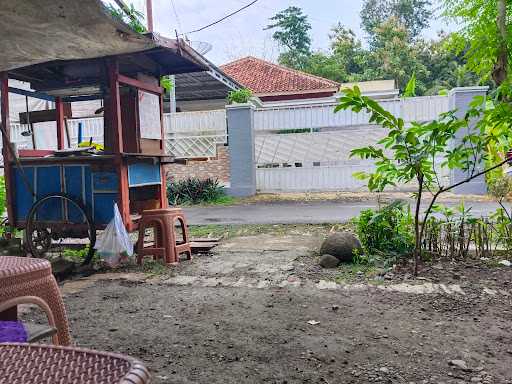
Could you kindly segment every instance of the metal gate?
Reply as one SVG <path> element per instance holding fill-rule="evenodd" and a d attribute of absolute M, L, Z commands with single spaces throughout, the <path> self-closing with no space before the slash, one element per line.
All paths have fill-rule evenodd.
<path fill-rule="evenodd" d="M 369 145 L 375 145 L 387 133 L 381 126 L 369 124 L 367 114 L 348 111 L 334 112 L 335 103 L 304 105 L 256 109 L 254 118 L 256 173 L 257 189 L 261 192 L 326 191 L 357 191 L 366 189 L 365 182 L 352 177 L 355 172 L 370 172 L 374 170 L 373 162 L 349 157 L 352 149 Z M 427 121 L 436 118 L 439 114 L 448 110 L 448 97 L 436 96 L 384 101 L 380 104 L 387 110 L 409 121 Z M 401 190 L 412 190 L 413 185 L 396 187 Z"/>

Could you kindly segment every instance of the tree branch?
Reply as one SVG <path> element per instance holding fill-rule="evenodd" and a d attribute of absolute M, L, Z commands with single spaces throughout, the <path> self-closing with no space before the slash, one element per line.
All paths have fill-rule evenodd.
<path fill-rule="evenodd" d="M 507 158 L 501 162 L 476 174 L 470 176 L 465 179 L 445 188 L 441 189 L 440 192 L 445 192 L 470 181 L 489 172 L 502 166 L 511 160 Z"/>
<path fill-rule="evenodd" d="M 424 232 L 424 227 L 425 223 L 429 216 L 436 201 L 440 194 L 441 194 L 470 181 L 491 171 L 502 166 L 511 160 L 507 158 L 501 162 L 476 174 L 469 177 L 450 186 L 439 189 L 435 194 L 432 199 L 424 215 L 423 222 L 420 233 L 420 241 L 422 241 Z"/>

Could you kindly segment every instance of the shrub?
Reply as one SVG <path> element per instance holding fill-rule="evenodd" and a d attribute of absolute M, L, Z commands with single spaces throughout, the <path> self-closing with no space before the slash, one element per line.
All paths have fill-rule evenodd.
<path fill-rule="evenodd" d="M 229 104 L 238 103 L 247 103 L 252 96 L 252 91 L 246 88 L 243 88 L 238 90 L 229 92 L 227 99 L 227 100 Z"/>
<path fill-rule="evenodd" d="M 168 199 L 170 205 L 196 204 L 205 203 L 213 203 L 218 202 L 227 197 L 225 193 L 224 187 L 222 187 L 217 179 L 207 178 L 208 179 L 189 178 L 184 180 L 176 180 L 168 184 Z"/>
<path fill-rule="evenodd" d="M 356 231 L 362 246 L 364 255 L 358 255 L 356 259 L 360 262 L 368 261 L 375 255 L 382 257 L 386 260 L 394 261 L 399 257 L 409 254 L 414 250 L 414 224 L 408 203 L 400 201 L 396 201 L 378 210 L 368 209 L 364 210 L 354 220 L 356 227 Z"/>

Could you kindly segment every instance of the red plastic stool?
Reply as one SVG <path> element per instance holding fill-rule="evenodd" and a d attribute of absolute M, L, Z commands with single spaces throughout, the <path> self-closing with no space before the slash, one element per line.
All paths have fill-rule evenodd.
<path fill-rule="evenodd" d="M 137 251 L 137 263 L 141 265 L 144 256 L 153 256 L 154 259 L 162 259 L 168 264 L 179 262 L 179 255 L 183 253 L 187 253 L 187 259 L 191 259 L 191 248 L 187 224 L 182 210 L 178 208 L 168 208 L 164 209 L 147 210 L 143 211 L 139 224 L 139 233 Z M 148 247 L 144 247 L 144 242 L 145 230 L 148 228 L 154 228 L 154 239 L 153 246 Z M 183 236 L 183 242 L 178 244 L 176 239 L 175 222 L 179 221 Z"/>

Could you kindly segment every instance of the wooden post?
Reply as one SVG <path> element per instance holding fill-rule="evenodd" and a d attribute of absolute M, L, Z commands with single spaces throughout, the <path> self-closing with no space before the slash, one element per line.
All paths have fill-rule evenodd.
<path fill-rule="evenodd" d="M 104 124 L 112 129 L 113 145 L 113 151 L 115 155 L 115 163 L 119 178 L 119 209 L 126 228 L 130 230 L 132 226 L 130 215 L 129 200 L 128 169 L 122 155 L 123 151 L 123 139 L 121 117 L 120 95 L 119 86 L 119 69 L 117 60 L 112 60 L 107 63 L 109 87 L 110 98 L 109 96 L 110 105 L 109 112 L 110 124 Z"/>
<path fill-rule="evenodd" d="M 161 166 L 161 175 L 160 196 L 160 205 L 162 209 L 167 208 L 168 208 L 167 187 L 167 181 L 165 165 L 161 163 L 160 168 Z"/>
<path fill-rule="evenodd" d="M 113 132 L 112 136 L 113 138 L 113 153 L 119 154 L 123 152 L 122 128 L 121 121 L 120 95 L 118 75 L 119 75 L 117 60 L 110 60 L 107 65 L 109 82 L 110 106 L 110 126 Z"/>
<path fill-rule="evenodd" d="M 153 32 L 154 28 L 153 27 L 153 17 L 152 0 L 146 0 L 147 16 L 147 22 L 148 32 Z"/>
<path fill-rule="evenodd" d="M 64 148 L 64 109 L 62 100 L 60 97 L 56 97 L 55 100 L 56 114 L 57 136 L 57 146 L 58 150 L 63 150 Z"/>
<path fill-rule="evenodd" d="M 161 174 L 160 197 L 160 204 L 161 208 L 168 208 L 167 189 L 167 181 L 165 165 L 161 164 Z M 163 92 L 160 95 L 160 112 L 161 132 L 160 149 L 162 154 L 164 154 L 166 149 L 166 130 L 164 124 L 165 122 L 163 116 L 163 107 L 164 103 Z"/>
<path fill-rule="evenodd" d="M 1 117 L 1 123 L 5 131 L 6 135 L 2 135 L 3 146 L 2 151 L 4 162 L 4 177 L 6 192 L 6 202 L 8 217 L 8 221 L 10 225 L 15 225 L 14 208 L 14 194 L 12 180 L 13 180 L 12 173 L 12 164 L 13 158 L 11 152 L 9 151 L 10 139 L 9 96 L 8 73 L 3 71 L 0 75 L 0 85 L 1 99 L 0 103 Z"/>

